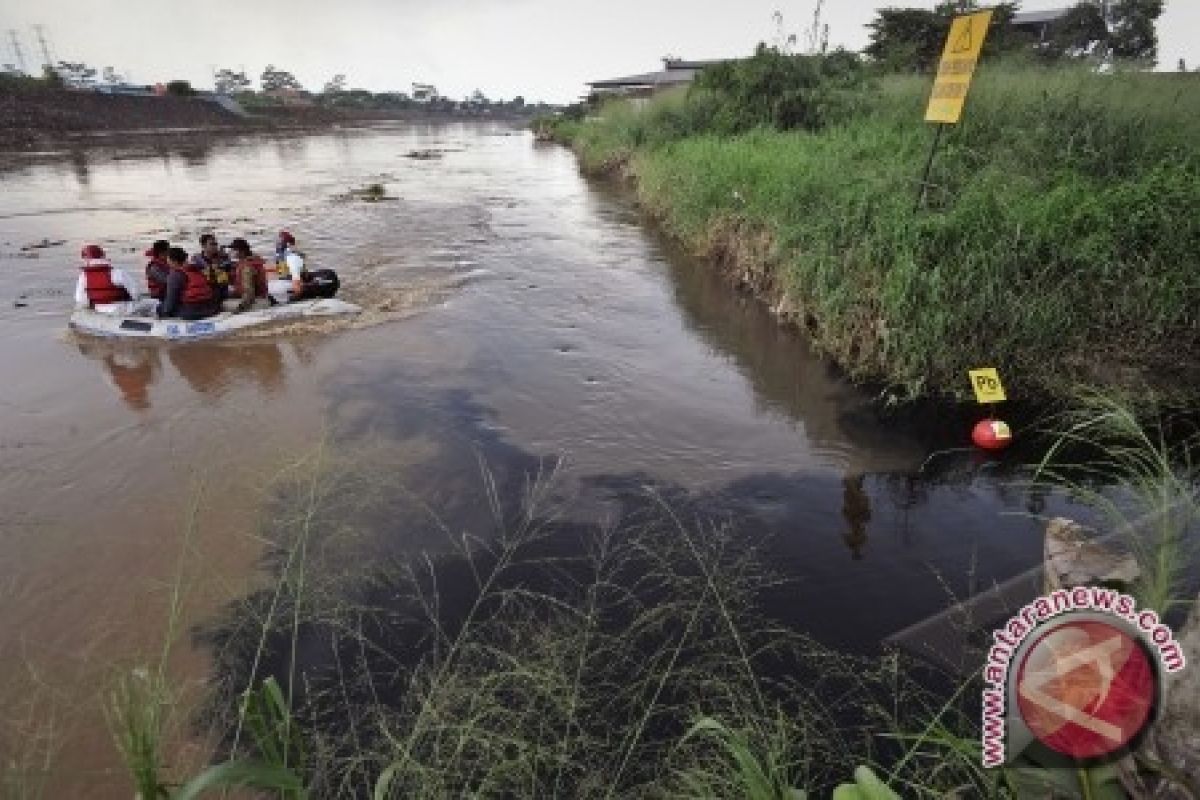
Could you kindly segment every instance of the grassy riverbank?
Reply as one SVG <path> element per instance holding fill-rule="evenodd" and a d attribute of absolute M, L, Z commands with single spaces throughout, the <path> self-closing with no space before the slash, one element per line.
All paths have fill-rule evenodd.
<path fill-rule="evenodd" d="M 922 119 L 929 79 L 891 76 L 808 98 L 821 113 L 817 123 L 786 131 L 768 124 L 749 130 L 728 124 L 730 93 L 703 89 L 658 99 L 642 111 L 624 103 L 607 104 L 597 118 L 552 122 L 553 134 L 572 145 L 590 173 L 618 172 L 635 180 L 639 200 L 673 234 L 719 263 L 735 281 L 761 293 L 778 312 L 806 325 L 815 342 L 858 379 L 886 382 L 908 395 L 963 393 L 966 368 L 998 365 L 1018 397 L 1055 395 L 1069 385 L 1194 393 L 1200 343 L 1200 81 L 1186 76 L 1135 74 L 1101 75 L 1071 70 L 983 68 L 974 86 L 963 124 L 947 132 L 933 171 L 925 209 L 915 210 L 919 176 L 934 132 Z"/>

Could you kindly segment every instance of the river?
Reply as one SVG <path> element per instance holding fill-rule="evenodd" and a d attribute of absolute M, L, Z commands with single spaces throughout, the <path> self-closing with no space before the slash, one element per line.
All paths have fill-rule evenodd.
<path fill-rule="evenodd" d="M 773 598 L 777 614 L 833 646 L 869 652 L 882 637 L 1038 560 L 1042 545 L 1040 516 L 1062 509 L 966 451 L 965 421 L 953 415 L 919 427 L 888 418 L 754 301 L 731 292 L 709 269 L 663 240 L 620 190 L 583 179 L 570 153 L 500 124 L 380 127 L 273 138 L 110 138 L 63 151 L 0 157 L 0 338 L 0 675 L 0 702 L 8 711 L 0 740 L 15 760 L 36 765 L 51 754 L 58 796 L 127 796 L 99 706 L 107 678 L 156 657 L 168 629 L 171 587 L 183 587 L 177 633 L 203 621 L 254 584 L 262 546 L 255 534 L 272 475 L 305 468 L 318 442 L 341 454 L 365 453 L 383 486 L 394 480 L 453 526 L 476 527 L 486 514 L 484 468 L 509 492 L 531 472 L 554 465 L 553 491 L 567 513 L 594 520 L 614 513 L 613 493 L 647 485 L 667 491 L 694 512 L 768 534 L 773 564 L 789 581 Z M 141 274 L 141 251 L 160 236 L 192 249 L 199 232 L 245 237 L 264 252 L 281 226 L 294 232 L 313 263 L 340 271 L 346 298 L 369 307 L 354 326 L 231 341 L 145 347 L 85 340 L 65 331 L 80 245 L 99 242 L 118 264 Z M 182 635 L 171 656 L 172 670 L 194 684 L 204 679 L 208 656 Z M 398 505 L 373 533 L 380 547 L 420 547 L 404 538 Z M 345 195 L 369 183 L 383 183 L 390 198 L 371 204 Z"/>

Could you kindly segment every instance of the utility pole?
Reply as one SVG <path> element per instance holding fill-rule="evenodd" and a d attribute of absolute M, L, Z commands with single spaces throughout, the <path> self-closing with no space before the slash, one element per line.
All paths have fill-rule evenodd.
<path fill-rule="evenodd" d="M 16 29 L 8 29 L 11 45 L 17 65 L 22 72 L 28 74 L 24 53 L 21 47 Z"/>
<path fill-rule="evenodd" d="M 1104 60 L 1107 64 L 1112 62 L 1112 48 L 1111 39 L 1114 29 L 1111 4 L 1110 0 L 1100 0 L 1100 10 L 1106 32 L 1106 38 L 1103 44 L 1104 50 Z"/>
<path fill-rule="evenodd" d="M 52 68 L 54 65 L 44 29 L 44 25 L 37 24 L 32 26 L 40 46 L 43 57 L 43 62 L 45 66 Z"/>

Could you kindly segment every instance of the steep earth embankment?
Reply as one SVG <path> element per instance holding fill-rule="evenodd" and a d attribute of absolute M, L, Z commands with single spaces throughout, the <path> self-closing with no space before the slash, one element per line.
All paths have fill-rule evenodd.
<path fill-rule="evenodd" d="M 263 121 L 237 115 L 210 101 L 200 98 L 169 96 L 127 96 L 63 90 L 16 91 L 0 88 L 0 149 L 29 149 L 46 140 L 107 132 L 205 128 L 230 129 L 262 127 Z"/>
<path fill-rule="evenodd" d="M 456 120 L 478 120 L 515 123 L 528 121 L 533 111 L 488 108 L 487 112 L 417 108 L 375 109 L 277 105 L 247 108 L 247 114 L 239 115 L 204 97 L 119 95 L 45 88 L 30 89 L 0 84 L 0 150 L 31 150 L 53 145 L 65 139 L 77 140 L 91 135 L 123 132 L 236 131 L 312 129 L 344 124 L 357 124 L 391 120 L 421 121 Z"/>

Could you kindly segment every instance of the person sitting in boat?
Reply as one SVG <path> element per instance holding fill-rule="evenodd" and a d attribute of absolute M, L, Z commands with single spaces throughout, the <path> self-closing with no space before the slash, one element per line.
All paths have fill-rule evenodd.
<path fill-rule="evenodd" d="M 253 253 L 247 241 L 241 237 L 230 242 L 229 248 L 236 260 L 233 267 L 234 273 L 233 281 L 229 285 L 229 297 L 239 300 L 237 311 L 250 310 L 258 300 L 265 300 L 269 297 L 268 290 L 268 279 L 265 261 Z"/>
<path fill-rule="evenodd" d="M 200 320 L 214 315 L 220 310 L 214 291 L 210 285 L 203 269 L 189 261 L 187 252 L 177 246 L 169 249 L 167 259 L 171 269 L 162 301 L 158 309 L 159 317 L 177 317 L 184 320 Z"/>
<path fill-rule="evenodd" d="M 122 270 L 113 266 L 100 246 L 89 244 L 82 248 L 81 253 L 82 262 L 75 292 L 75 308 L 83 309 L 125 302 L 138 299 L 140 291 L 135 281 Z"/>
<path fill-rule="evenodd" d="M 199 241 L 201 249 L 191 257 L 191 263 L 203 270 L 219 302 L 224 300 L 228 295 L 232 265 L 220 247 L 215 236 L 210 233 L 201 235 Z"/>
<path fill-rule="evenodd" d="M 289 231 L 280 231 L 276 243 L 276 272 L 277 278 L 270 281 L 270 296 L 277 302 L 290 302 L 333 297 L 340 287 L 340 281 L 335 271 L 327 269 L 309 270 L 303 255 L 295 249 L 296 238 Z"/>
<path fill-rule="evenodd" d="M 289 231 L 279 231 L 276 241 L 275 252 L 275 277 L 270 280 L 269 285 L 270 296 L 278 303 L 284 303 L 302 298 L 304 294 L 304 279 L 306 272 L 304 256 L 295 249 L 296 239 Z"/>
<path fill-rule="evenodd" d="M 146 266 L 145 272 L 149 296 L 155 299 L 162 300 L 165 292 L 167 281 L 171 271 L 167 258 L 171 246 L 167 240 L 158 240 L 144 253 L 150 260 Z"/>

